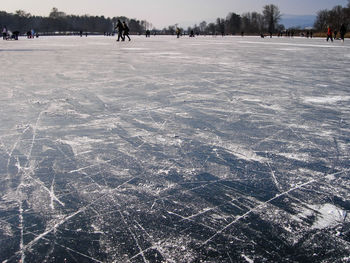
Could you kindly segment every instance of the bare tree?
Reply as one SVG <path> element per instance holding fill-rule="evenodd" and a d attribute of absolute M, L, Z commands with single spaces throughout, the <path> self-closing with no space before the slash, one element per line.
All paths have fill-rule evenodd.
<path fill-rule="evenodd" d="M 275 5 L 271 4 L 269 5 L 265 5 L 263 8 L 263 15 L 269 32 L 273 33 L 275 32 L 279 22 L 281 18 L 281 14 L 279 8 Z"/>
<path fill-rule="evenodd" d="M 241 28 L 241 19 L 240 15 L 233 13 L 229 13 L 226 19 L 226 32 L 232 34 L 236 34 Z"/>
<path fill-rule="evenodd" d="M 327 27 L 328 23 L 329 11 L 326 9 L 318 11 L 316 19 L 314 25 L 314 27 L 318 30 L 324 31 Z"/>
<path fill-rule="evenodd" d="M 216 32 L 214 33 L 218 33 L 225 34 L 225 20 L 221 18 L 217 18 L 216 23 Z"/>
<path fill-rule="evenodd" d="M 343 6 L 337 5 L 329 12 L 329 18 L 328 16 L 329 21 L 328 21 L 331 26 L 335 29 L 339 29 L 341 25 L 345 20 L 345 14 Z"/>
<path fill-rule="evenodd" d="M 200 32 L 205 33 L 207 26 L 207 22 L 206 21 L 202 21 L 199 25 Z"/>
<path fill-rule="evenodd" d="M 52 7 L 51 13 L 50 11 L 49 17 L 54 19 L 66 17 L 66 14 L 64 12 L 58 11 L 58 10 L 55 6 L 53 9 Z"/>

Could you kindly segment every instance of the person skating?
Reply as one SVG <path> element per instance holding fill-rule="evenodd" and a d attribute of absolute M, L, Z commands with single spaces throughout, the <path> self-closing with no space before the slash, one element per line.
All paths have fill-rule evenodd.
<path fill-rule="evenodd" d="M 126 36 L 129 40 L 130 42 L 131 40 L 129 36 L 129 28 L 126 23 L 124 20 L 123 25 L 123 34 L 124 40 Z"/>
<path fill-rule="evenodd" d="M 115 30 L 116 28 L 118 32 L 118 36 L 117 41 L 120 41 L 120 39 L 123 41 L 125 41 L 125 37 L 124 39 L 123 34 L 124 29 L 123 25 L 119 19 L 117 20 L 117 24 L 115 28 Z"/>
<path fill-rule="evenodd" d="M 343 43 L 345 39 L 346 30 L 346 28 L 345 24 L 342 24 L 340 28 L 340 37 L 342 41 Z"/>
<path fill-rule="evenodd" d="M 181 32 L 179 28 L 176 28 L 176 34 L 178 39 L 180 36 L 180 34 Z"/>
<path fill-rule="evenodd" d="M 8 31 L 6 26 L 4 26 L 2 30 L 3 40 L 6 40 L 7 38 Z"/>
<path fill-rule="evenodd" d="M 327 33 L 327 42 L 328 42 L 330 38 L 331 42 L 333 42 L 333 35 L 332 37 L 333 33 L 332 30 L 330 26 L 328 26 Z"/>

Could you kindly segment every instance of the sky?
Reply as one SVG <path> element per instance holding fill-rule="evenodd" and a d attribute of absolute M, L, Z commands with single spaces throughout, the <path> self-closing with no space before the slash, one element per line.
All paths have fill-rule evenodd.
<path fill-rule="evenodd" d="M 218 17 L 225 18 L 230 11 L 239 14 L 246 12 L 256 11 L 261 12 L 263 6 L 267 4 L 274 4 L 278 6 L 282 14 L 305 15 L 315 15 L 320 9 L 330 9 L 336 5 L 340 5 L 345 6 L 349 0 L 249 0 L 1 0 L 0 5 L 0 10 L 10 12 L 21 9 L 34 15 L 38 15 L 47 16 L 53 7 L 57 7 L 59 10 L 69 14 L 82 15 L 86 14 L 93 15 L 103 15 L 107 17 L 120 16 L 124 16 L 141 20 L 146 20 L 151 23 L 157 28 L 161 28 L 176 24 L 183 26 L 188 26 L 203 21 L 212 22 Z"/>

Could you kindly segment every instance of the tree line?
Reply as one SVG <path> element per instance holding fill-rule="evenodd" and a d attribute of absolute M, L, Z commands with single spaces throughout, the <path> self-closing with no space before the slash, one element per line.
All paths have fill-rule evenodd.
<path fill-rule="evenodd" d="M 75 15 L 68 15 L 64 12 L 60 11 L 56 8 L 53 8 L 48 17 L 35 16 L 20 9 L 14 13 L 8 13 L 4 11 L 0 11 L 0 26 L 4 26 L 13 31 L 17 31 L 24 33 L 32 29 L 38 32 L 50 34 L 56 33 L 79 32 L 81 31 L 94 33 L 113 32 L 118 19 L 127 23 L 132 34 L 142 34 L 148 29 L 152 29 L 152 24 L 144 20 L 129 19 L 123 16 L 110 18 L 102 16 L 93 16 L 85 15 L 81 16 Z M 275 33 L 284 29 L 283 25 L 279 24 L 281 15 L 278 7 L 271 4 L 263 7 L 263 13 L 253 12 L 240 15 L 233 13 L 229 13 L 225 19 L 221 18 L 217 18 L 216 23 L 210 23 L 208 24 L 204 21 L 199 24 L 187 29 L 188 31 L 192 30 L 201 34 L 236 34 L 243 31 L 250 34 L 268 32 Z M 160 30 L 153 30 L 159 34 L 175 34 L 176 29 L 176 25 Z"/>
<path fill-rule="evenodd" d="M 283 25 L 279 24 L 281 17 L 281 13 L 277 5 L 270 4 L 263 7 L 262 13 L 254 12 L 250 12 L 240 15 L 233 12 L 229 13 L 226 18 L 217 18 L 215 23 L 208 23 L 204 21 L 199 24 L 192 27 L 187 28 L 187 32 L 193 31 L 197 34 L 208 34 L 212 35 L 219 34 L 232 35 L 239 34 L 243 32 L 249 34 L 257 34 L 270 33 L 274 34 L 282 31 L 285 29 Z M 169 28 L 162 30 L 171 33 L 175 31 L 175 26 L 170 26 Z"/>
<path fill-rule="evenodd" d="M 35 16 L 22 10 L 18 10 L 14 13 L 8 13 L 4 11 L 0 11 L 0 27 L 4 26 L 13 31 L 17 31 L 24 33 L 32 29 L 37 32 L 50 34 L 57 33 L 78 32 L 82 31 L 92 33 L 105 33 L 113 32 L 118 19 L 127 23 L 132 34 L 142 34 L 148 29 L 152 28 L 152 24 L 144 20 L 130 19 L 126 17 L 122 16 L 110 18 L 109 17 L 84 15 L 80 16 L 76 15 L 68 15 L 64 12 L 60 11 L 56 8 L 53 8 L 48 17 Z M 244 13 L 240 15 L 233 12 L 229 13 L 225 18 L 217 18 L 215 22 L 209 24 L 205 21 L 181 31 L 193 31 L 197 34 L 230 34 L 234 35 L 243 32 L 246 34 L 259 34 L 268 33 L 275 34 L 285 30 L 284 26 L 279 23 L 281 19 L 281 13 L 278 6 L 271 4 L 264 6 L 261 13 L 257 12 L 252 12 Z M 350 25 L 350 0 L 348 0 L 348 4 L 345 8 L 339 5 L 330 10 L 327 9 L 318 11 L 314 26 L 314 31 L 323 32 L 330 26 L 335 29 L 339 29 L 342 24 Z M 158 34 L 175 34 L 177 26 L 177 24 L 161 30 L 152 29 Z"/>
<path fill-rule="evenodd" d="M 330 10 L 327 9 L 321 10 L 317 13 L 317 16 L 315 21 L 314 28 L 318 31 L 322 32 L 326 31 L 328 26 L 336 30 L 340 30 L 339 29 L 342 24 L 349 25 L 350 23 L 350 0 L 348 0 L 348 3 L 346 7 L 341 7 L 343 6 L 338 5 L 334 7 Z"/>
<path fill-rule="evenodd" d="M 109 17 L 84 15 L 80 16 L 76 15 L 68 15 L 64 12 L 60 11 L 56 8 L 53 8 L 48 17 L 34 16 L 22 10 L 18 10 L 14 13 L 8 13 L 4 11 L 0 11 L 0 27 L 5 26 L 10 30 L 24 33 L 32 29 L 38 32 L 50 34 L 58 33 L 77 32 L 84 31 L 82 32 L 96 33 L 113 32 L 118 19 L 122 21 L 126 21 L 130 29 L 130 32 L 137 34 L 142 33 L 148 28 L 152 26 L 151 24 L 144 20 L 129 19 L 129 18 L 123 16 L 110 18 Z"/>

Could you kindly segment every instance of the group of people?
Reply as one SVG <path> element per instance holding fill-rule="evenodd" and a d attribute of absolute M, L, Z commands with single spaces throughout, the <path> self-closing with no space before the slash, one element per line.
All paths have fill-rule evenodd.
<path fill-rule="evenodd" d="M 3 40 L 18 40 L 20 33 L 19 31 L 15 31 L 11 32 L 10 29 L 9 31 L 5 25 L 2 29 L 2 32 Z M 32 38 L 37 37 L 38 39 L 39 35 L 38 33 L 36 33 L 32 28 L 31 30 L 26 32 L 27 39 L 28 38 Z"/>
<path fill-rule="evenodd" d="M 126 37 L 130 42 L 131 40 L 129 33 L 129 28 L 124 20 L 122 23 L 118 18 L 115 28 L 118 32 L 118 36 L 117 41 L 125 41 Z M 19 33 L 18 31 L 12 32 L 9 31 L 5 25 L 2 29 L 3 40 L 13 39 L 18 40 Z M 337 39 L 338 30 L 334 30 L 328 25 L 327 34 L 327 43 L 330 39 L 333 43 L 333 39 Z M 340 35 L 340 39 L 344 42 L 347 29 L 345 25 L 346 24 L 342 24 L 339 30 Z M 40 35 L 36 34 L 33 30 L 27 32 L 27 38 L 34 38 L 34 36 L 38 37 Z M 181 34 L 181 30 L 177 27 L 175 31 L 178 39 Z M 286 31 L 286 36 L 294 36 L 294 31 Z M 307 31 L 306 38 L 313 37 L 312 31 Z M 150 32 L 148 29 L 146 32 L 146 37 L 150 37 Z M 190 37 L 194 37 L 194 33 L 192 29 L 189 35 Z M 283 36 L 283 32 L 277 35 L 279 36 Z M 80 31 L 80 37 L 84 34 Z M 262 33 L 260 37 L 265 37 Z M 244 36 L 244 32 L 242 32 L 241 35 Z M 272 38 L 272 33 L 270 35 Z M 87 37 L 87 32 L 86 35 Z"/>
<path fill-rule="evenodd" d="M 2 32 L 3 40 L 18 40 L 19 32 L 17 31 L 12 32 L 8 30 L 6 26 L 5 25 L 2 29 Z"/>
<path fill-rule="evenodd" d="M 334 34 L 334 39 L 337 39 L 338 30 L 334 30 L 334 33 L 331 27 L 329 26 L 328 25 L 327 34 L 327 43 L 330 39 L 333 43 L 333 36 Z M 345 35 L 347 30 L 345 24 L 342 24 L 339 30 L 340 35 L 340 39 L 344 42 L 345 38 Z"/>
<path fill-rule="evenodd" d="M 118 32 L 118 36 L 117 41 L 125 41 L 126 36 L 130 42 L 131 40 L 129 36 L 129 28 L 124 20 L 122 23 L 118 18 L 117 23 L 117 24 L 115 28 Z"/>

